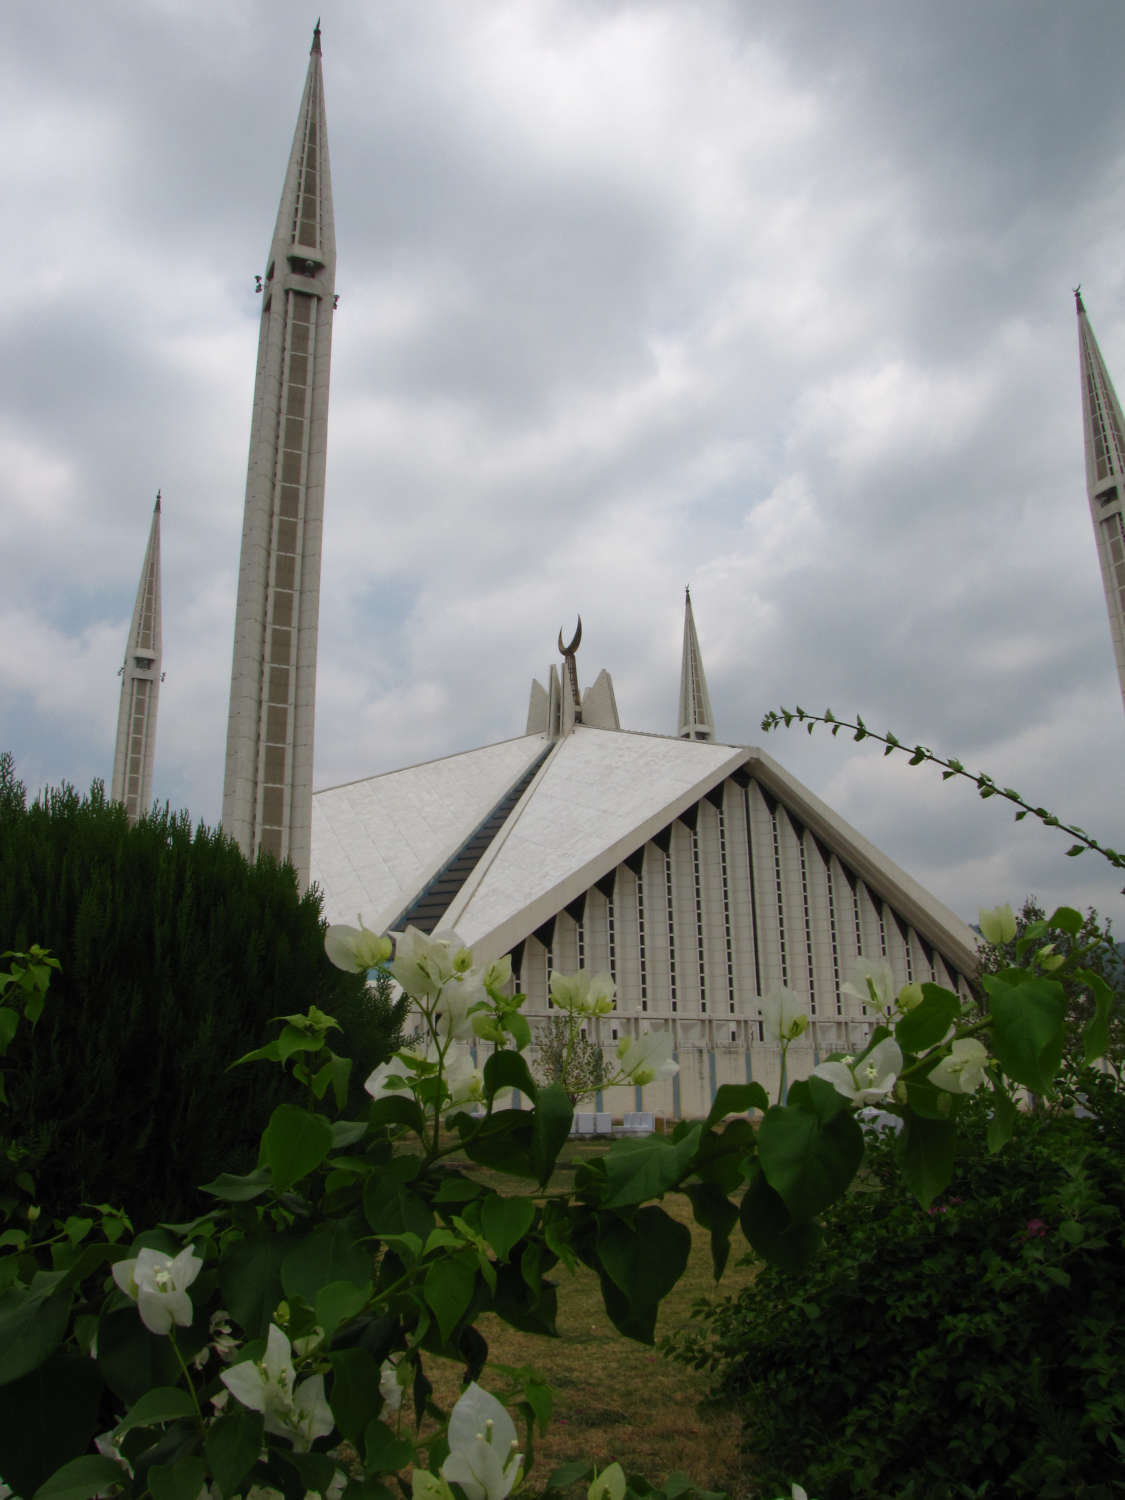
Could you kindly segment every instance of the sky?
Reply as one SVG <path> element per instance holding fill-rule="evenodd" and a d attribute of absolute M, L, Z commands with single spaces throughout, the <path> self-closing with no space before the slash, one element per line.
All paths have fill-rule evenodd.
<path fill-rule="evenodd" d="M 761 746 L 965 920 L 1002 900 L 1095 905 L 1125 933 L 1121 877 L 1094 853 L 1067 860 L 1070 840 L 870 743 L 759 727 L 779 704 L 850 714 L 982 770 L 1114 846 L 1125 848 L 1125 727 L 1085 490 L 1073 288 L 1078 282 L 1109 369 L 1125 390 L 1125 8 L 1115 1 L 756 0 L 321 0 L 326 101 L 338 249 L 317 697 L 316 787 L 330 786 L 523 733 L 531 678 L 543 679 L 580 613 L 582 684 L 610 669 L 624 728 L 675 734 L 685 585 L 690 584 L 719 740 Z M 253 278 L 264 271 L 316 15 L 291 1 L 43 0 L 10 16 L 0 66 L 8 257 L 0 316 L 0 738 L 28 789 L 111 776 L 121 663 L 156 489 L 162 490 L 164 656 L 153 795 L 212 823 L 219 813 L 259 299 Z"/>

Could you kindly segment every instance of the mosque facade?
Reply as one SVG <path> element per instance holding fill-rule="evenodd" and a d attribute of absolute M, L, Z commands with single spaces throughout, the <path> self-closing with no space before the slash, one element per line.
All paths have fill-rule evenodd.
<path fill-rule="evenodd" d="M 609 672 L 580 687 L 581 622 L 543 682 L 532 683 L 524 734 L 430 762 L 313 793 L 313 727 L 335 249 L 320 36 L 317 27 L 265 272 L 236 618 L 222 823 L 251 858 L 262 852 L 291 861 L 302 884 L 318 883 L 328 919 L 383 929 L 455 930 L 483 961 L 509 952 L 532 1026 L 551 1017 L 550 975 L 582 968 L 611 974 L 616 986 L 616 1012 L 587 1022 L 588 1035 L 607 1050 L 649 1029 L 670 1029 L 679 1065 L 677 1078 L 597 1099 L 599 1109 L 680 1116 L 705 1113 L 719 1085 L 756 1080 L 775 1091 L 781 1054 L 763 1031 L 762 998 L 781 986 L 799 994 L 812 1022 L 788 1055 L 788 1077 L 800 1077 L 829 1052 L 862 1048 L 873 1024 L 866 1004 L 846 983 L 856 959 L 886 961 L 897 984 L 934 982 L 965 993 L 975 968 L 976 934 L 762 750 L 719 740 L 690 595 L 686 597 L 676 734 L 658 735 L 623 729 Z M 1125 421 L 1078 296 L 1088 488 L 1123 694 L 1125 687 Z M 159 665 L 158 512 L 129 643 L 135 668 L 124 684 L 114 794 L 147 806 Z M 156 625 L 143 651 L 133 637 L 154 600 Z"/>

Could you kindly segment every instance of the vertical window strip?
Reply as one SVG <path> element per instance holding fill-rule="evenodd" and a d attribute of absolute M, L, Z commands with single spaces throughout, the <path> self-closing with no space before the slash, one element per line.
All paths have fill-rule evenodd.
<path fill-rule="evenodd" d="M 777 916 L 782 986 L 788 986 L 788 968 L 784 920 L 784 905 L 782 879 L 780 839 L 777 814 L 776 809 L 770 812 L 772 831 L 775 897 Z"/>
<path fill-rule="evenodd" d="M 648 1008 L 646 939 L 645 924 L 644 894 L 643 865 L 636 875 L 636 891 L 637 901 L 640 997 L 642 1012 L 647 1012 Z"/>
<path fill-rule="evenodd" d="M 697 819 L 697 827 L 691 831 L 696 925 L 698 975 L 700 1001 L 700 1014 L 706 1014 L 707 1008 L 705 967 L 704 955 L 705 949 L 702 892 L 700 862 L 698 824 Z"/>
<path fill-rule="evenodd" d="M 615 922 L 615 898 L 612 893 L 607 899 L 608 966 L 611 980 L 616 984 L 616 945 Z"/>
<path fill-rule="evenodd" d="M 724 927 L 728 1002 L 730 1015 L 735 1013 L 735 999 L 732 930 L 725 822 L 725 812 L 724 803 L 720 802 L 717 809 L 717 818 Z"/>
<path fill-rule="evenodd" d="M 831 864 L 830 859 L 825 862 L 826 889 L 833 971 L 833 986 L 836 999 L 836 1014 L 841 1017 L 843 1008 L 840 986 L 839 943 Z"/>
<path fill-rule="evenodd" d="M 743 789 L 742 800 L 747 851 L 747 875 L 749 888 L 752 948 L 754 958 L 755 994 L 761 994 L 762 990 L 760 959 L 759 931 L 757 920 L 757 903 L 754 864 L 754 843 L 752 833 L 750 798 L 750 785 Z"/>
<path fill-rule="evenodd" d="M 545 964 L 546 1004 L 548 1010 L 554 1009 L 554 1005 L 551 997 L 550 986 L 550 981 L 553 968 L 553 950 L 551 946 L 544 945 Z"/>
<path fill-rule="evenodd" d="M 577 946 L 577 961 L 579 971 L 585 967 L 585 945 L 584 922 L 576 922 Z"/>
<path fill-rule="evenodd" d="M 668 941 L 668 964 L 671 1010 L 674 1014 L 678 1009 L 675 942 L 672 864 L 672 845 L 670 839 L 668 850 L 665 854 L 665 886 Z"/>
<path fill-rule="evenodd" d="M 810 908 L 805 838 L 802 834 L 797 839 L 800 863 L 800 871 L 806 952 L 806 963 L 811 1017 L 815 1018 L 817 1009 L 816 1001 L 812 927 Z"/>

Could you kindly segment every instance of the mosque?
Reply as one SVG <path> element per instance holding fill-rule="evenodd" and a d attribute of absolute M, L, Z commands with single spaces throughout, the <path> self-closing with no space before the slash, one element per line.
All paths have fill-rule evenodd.
<path fill-rule="evenodd" d="M 302 884 L 319 884 L 329 921 L 363 920 L 372 929 L 454 928 L 482 959 L 508 953 L 532 1024 L 549 1016 L 551 970 L 607 970 L 617 983 L 617 1012 L 589 1023 L 590 1036 L 605 1047 L 649 1029 L 670 1028 L 680 1066 L 678 1077 L 598 1100 L 598 1109 L 690 1116 L 707 1112 L 718 1085 L 754 1079 L 775 1090 L 780 1056 L 763 1034 L 760 997 L 783 985 L 805 998 L 812 1024 L 788 1057 L 789 1077 L 799 1077 L 830 1051 L 859 1049 L 871 1029 L 865 1007 L 843 987 L 856 957 L 887 960 L 898 984 L 930 980 L 963 992 L 975 966 L 976 934 L 762 750 L 722 742 L 713 714 L 690 595 L 686 596 L 676 733 L 638 733 L 622 727 L 608 671 L 580 686 L 581 621 L 541 683 L 532 682 L 524 734 L 427 763 L 313 792 L 313 761 L 317 636 L 335 264 L 335 241 L 318 24 L 265 271 L 236 614 L 222 822 L 250 857 L 262 852 L 291 861 Z M 1088 488 L 1123 694 L 1125 690 L 1125 421 L 1078 296 Z M 149 806 L 160 664 L 159 496 L 126 651 L 112 792 L 136 816 Z"/>

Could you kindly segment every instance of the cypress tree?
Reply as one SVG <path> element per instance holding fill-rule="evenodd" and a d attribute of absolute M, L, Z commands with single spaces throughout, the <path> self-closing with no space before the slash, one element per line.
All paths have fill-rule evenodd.
<path fill-rule="evenodd" d="M 223 1171 L 245 1171 L 253 1165 L 259 1134 L 276 1103 L 304 1092 L 275 1066 L 258 1062 L 230 1071 L 232 1061 L 277 1033 L 271 1019 L 316 1005 L 342 1024 L 332 1049 L 354 1059 L 352 1104 L 362 1108 L 362 1079 L 396 1046 L 401 1016 L 387 998 L 369 994 L 363 977 L 336 970 L 323 953 L 322 897 L 315 887 L 301 896 L 293 869 L 265 856 L 250 864 L 232 839 L 164 806 L 130 825 L 123 806 L 109 802 L 99 781 L 84 798 L 69 785 L 48 789 L 29 807 L 10 755 L 0 755 L 0 949 L 21 950 L 36 942 L 61 961 L 36 1032 L 22 1042 L 7 1076 L 14 1149 L 35 1177 L 40 1201 L 52 1211 L 73 1212 L 78 1202 L 119 1204 L 139 1223 L 190 1218 L 206 1205 L 196 1186 Z"/>

